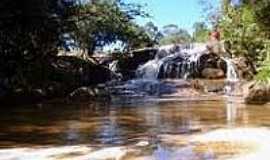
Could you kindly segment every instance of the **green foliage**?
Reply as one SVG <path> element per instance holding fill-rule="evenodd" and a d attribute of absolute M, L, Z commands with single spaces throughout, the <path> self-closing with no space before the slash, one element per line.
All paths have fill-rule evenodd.
<path fill-rule="evenodd" d="M 226 12 L 224 12 L 224 14 L 219 24 L 220 27 L 222 31 L 222 36 L 225 41 L 230 44 L 230 49 L 233 54 L 237 56 L 240 55 L 248 56 L 257 61 L 262 60 L 265 54 L 263 51 L 264 46 L 263 45 L 264 39 L 262 34 L 263 34 L 260 29 L 256 22 L 256 20 L 254 16 L 254 12 L 249 4 L 244 4 L 240 8 L 236 8 L 231 6 L 227 6 Z"/>
<path fill-rule="evenodd" d="M 78 41 L 81 48 L 87 49 L 89 54 L 92 54 L 96 48 L 105 46 L 117 41 L 121 41 L 126 44 L 127 48 L 137 47 L 141 44 L 136 44 L 140 42 L 143 44 L 151 41 L 138 25 L 133 22 L 133 19 L 137 16 L 148 16 L 141 10 L 141 6 L 133 4 L 131 9 L 131 4 L 126 4 L 121 1 L 116 1 L 109 0 L 105 1 L 95 1 L 95 3 L 91 3 L 79 5 L 75 9 L 77 13 L 73 15 L 76 25 L 75 33 L 73 31 L 74 38 Z"/>
<path fill-rule="evenodd" d="M 30 0 L 26 1 L 14 0 L 13 1 L 7 0 L 2 0 L 0 3 L 0 53 L 2 58 L 12 58 L 18 61 L 21 60 L 31 60 L 37 57 L 42 57 L 48 54 L 54 54 L 56 50 L 56 46 L 58 42 L 58 37 L 61 32 L 60 26 L 62 25 L 61 16 L 57 12 L 60 6 L 55 3 L 55 1 L 51 0 L 43 1 L 45 0 Z"/>
<path fill-rule="evenodd" d="M 196 22 L 198 23 L 194 23 L 193 28 L 194 28 L 193 37 L 193 41 L 198 42 L 206 42 L 208 40 L 210 31 L 207 26 L 204 22 Z"/>
<path fill-rule="evenodd" d="M 255 12 L 255 16 L 257 21 L 259 25 L 266 34 L 267 37 L 270 38 L 270 19 L 269 21 L 270 13 L 270 1 L 268 0 L 262 0 L 254 2 L 253 6 L 254 6 L 253 8 Z"/>
<path fill-rule="evenodd" d="M 230 0 L 223 0 L 222 9 L 223 7 L 222 17 L 219 22 L 219 26 L 222 31 L 222 36 L 226 42 L 230 44 L 230 49 L 233 54 L 237 56 L 239 55 L 246 56 L 250 57 L 258 67 L 259 72 L 257 76 L 257 80 L 264 82 L 269 82 L 270 74 L 270 68 L 269 66 L 270 62 L 269 58 L 270 52 L 269 33 L 270 27 L 269 23 L 270 9 L 270 1 L 266 0 L 256 1 L 251 1 L 247 0 L 243 1 L 239 5 L 235 6 L 230 6 Z"/>
<path fill-rule="evenodd" d="M 121 0 L 98 0 L 80 3 L 76 0 L 67 1 L 61 0 L 0 0 L 0 57 L 0 80 L 4 79 L 8 79 L 10 86 L 19 86 L 18 84 L 14 84 L 13 81 L 23 84 L 24 86 L 31 85 L 31 81 L 28 80 L 32 73 L 41 72 L 41 80 L 47 77 L 45 72 L 50 59 L 56 55 L 64 40 L 62 36 L 67 34 L 74 39 L 81 49 L 88 50 L 89 53 L 93 53 L 96 48 L 105 46 L 117 41 L 121 41 L 126 44 L 126 48 L 133 48 L 151 45 L 152 41 L 142 28 L 135 24 L 134 19 L 138 16 L 148 16 L 143 11 L 140 5 L 129 3 L 125 3 Z"/>
<path fill-rule="evenodd" d="M 155 44 L 158 44 L 163 36 L 161 32 L 157 26 L 155 26 L 153 22 L 149 22 L 145 24 L 144 29 L 146 33 Z"/>
<path fill-rule="evenodd" d="M 168 25 L 163 27 L 163 36 L 160 40 L 160 44 L 162 45 L 175 44 L 188 43 L 192 41 L 192 37 L 191 36 L 188 32 L 189 31 L 180 28 L 176 25 L 172 24 Z"/>
<path fill-rule="evenodd" d="M 270 75 L 269 77 L 270 73 L 270 63 L 269 61 L 265 61 L 263 65 L 259 68 L 259 72 L 256 77 L 256 80 L 263 83 L 269 83 L 270 81 Z"/>
<path fill-rule="evenodd" d="M 64 28 L 64 12 L 59 4 L 54 0 L 29 0 L 25 1 L 17 0 L 1 0 L 0 3 L 0 63 L 0 79 L 6 79 L 10 87 L 20 86 L 21 85 L 26 86 L 32 83 L 25 77 L 32 77 L 43 78 L 44 73 L 40 73 L 44 70 L 43 66 L 45 59 L 49 56 L 57 54 L 57 47 L 60 42 L 59 38 L 63 30 L 62 25 Z M 40 74 L 33 74 L 33 70 Z"/>
<path fill-rule="evenodd" d="M 67 2 L 59 0 L 60 1 L 50 0 L 29 0 L 25 1 L 15 0 L 4 0 L 0 2 L 0 53 L 5 56 L 20 59 L 23 61 L 50 55 L 57 53 L 57 49 L 62 43 L 61 35 L 68 34 L 75 40 L 81 49 L 88 50 L 89 53 L 93 52 L 96 48 L 110 44 L 117 41 L 123 41 L 129 47 L 135 47 L 139 45 L 138 43 L 146 44 L 151 43 L 151 40 L 143 30 L 132 21 L 138 16 L 148 16 L 142 9 L 140 5 L 129 3 L 125 3 L 121 0 L 100 0 L 81 3 L 77 3 L 77 0 Z"/>

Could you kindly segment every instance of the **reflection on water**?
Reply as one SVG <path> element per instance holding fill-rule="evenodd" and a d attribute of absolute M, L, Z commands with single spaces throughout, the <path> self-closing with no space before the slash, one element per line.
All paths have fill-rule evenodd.
<path fill-rule="evenodd" d="M 229 126 L 233 126 L 235 121 L 237 117 L 237 108 L 234 103 L 229 102 L 227 103 L 226 104 L 226 112 L 227 122 Z"/>
<path fill-rule="evenodd" d="M 36 147 L 55 147 L 62 151 L 61 146 L 81 146 L 80 153 L 89 158 L 89 154 L 97 150 L 104 149 L 108 147 L 125 147 L 132 150 L 125 151 L 122 157 L 124 159 L 138 159 L 141 157 L 144 159 L 164 160 L 183 159 L 212 159 L 223 158 L 234 153 L 239 153 L 236 149 L 225 154 L 223 149 L 218 150 L 216 146 L 227 148 L 245 146 L 241 144 L 221 143 L 212 143 L 196 141 L 197 142 L 190 142 L 193 136 L 209 133 L 221 129 L 232 130 L 241 127 L 253 127 L 251 128 L 269 127 L 270 123 L 270 106 L 247 106 L 242 104 L 232 103 L 226 103 L 223 101 L 195 101 L 191 102 L 172 102 L 136 103 L 108 104 L 104 103 L 78 104 L 51 104 L 39 106 L 8 107 L 2 106 L 0 114 L 0 147 L 6 150 L 0 150 L 0 159 L 8 155 L 11 151 L 6 148 L 15 148 L 19 149 L 23 147 L 31 148 Z M 122 150 L 112 150 L 118 153 L 122 155 Z M 11 153 L 19 153 L 18 149 Z M 22 149 L 20 153 L 26 153 Z M 75 156 L 68 155 L 66 158 Z M 69 148 L 68 153 L 73 149 Z"/>

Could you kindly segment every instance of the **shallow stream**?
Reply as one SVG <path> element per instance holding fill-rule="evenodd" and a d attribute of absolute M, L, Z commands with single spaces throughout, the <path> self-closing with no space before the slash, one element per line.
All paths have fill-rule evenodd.
<path fill-rule="evenodd" d="M 199 160 L 203 159 L 207 160 L 218 159 L 266 159 L 270 149 L 270 105 L 260 106 L 245 105 L 237 102 L 232 103 L 227 101 L 228 98 L 224 97 L 214 100 L 209 95 L 209 100 L 189 99 L 178 101 L 173 100 L 161 101 L 149 101 L 129 99 L 124 101 L 118 100 L 108 103 L 86 103 L 68 104 L 62 103 L 12 107 L 1 106 L 0 119 L 0 159 L 3 160 L 57 160 L 61 159 L 88 160 L 168 160 Z"/>

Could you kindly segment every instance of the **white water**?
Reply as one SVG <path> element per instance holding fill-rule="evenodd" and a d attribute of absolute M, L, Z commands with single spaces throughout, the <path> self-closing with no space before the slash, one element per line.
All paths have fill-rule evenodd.
<path fill-rule="evenodd" d="M 138 78 L 149 79 L 157 79 L 160 74 L 161 70 L 161 67 L 163 67 L 163 77 L 171 77 L 168 75 L 174 73 L 175 71 L 175 78 L 182 78 L 187 79 L 190 74 L 196 70 L 199 63 L 199 59 L 202 54 L 205 53 L 206 49 L 206 45 L 205 44 L 195 43 L 197 44 L 183 45 L 170 45 L 162 46 L 159 48 L 157 53 L 155 59 L 151 60 L 146 63 L 142 65 L 137 69 L 136 74 Z M 173 63 L 172 62 L 176 61 L 176 63 L 171 64 Z M 179 62 L 179 59 L 183 59 L 181 60 Z"/>
<path fill-rule="evenodd" d="M 162 89 L 164 90 L 164 85 L 158 81 L 158 79 L 171 78 L 181 79 L 196 78 L 196 76 L 200 76 L 201 66 L 204 62 L 201 63 L 200 60 L 202 55 L 207 54 L 206 44 L 192 44 L 190 45 L 175 45 L 161 46 L 158 50 L 155 58 L 138 67 L 136 71 L 136 79 L 128 81 L 124 84 L 120 84 L 119 87 L 115 87 L 113 91 L 117 94 L 124 95 L 134 95 L 138 96 L 151 95 L 159 95 Z M 236 69 L 231 59 L 227 58 L 222 58 L 227 65 L 226 80 L 227 84 L 224 89 L 226 95 L 231 96 L 238 81 L 238 77 Z M 117 61 L 114 61 L 110 66 L 112 71 L 116 72 L 117 68 Z M 173 88 L 171 85 L 169 88 Z M 165 88 L 167 88 L 166 84 Z"/>
<path fill-rule="evenodd" d="M 158 79 L 160 75 L 163 78 L 178 78 L 187 79 L 192 73 L 196 72 L 200 63 L 200 57 L 206 53 L 206 44 L 196 43 L 195 44 L 185 45 L 170 45 L 162 46 L 159 48 L 155 58 L 140 66 L 138 68 L 136 72 L 137 78 L 148 79 Z M 231 59 L 227 58 L 222 58 L 226 63 L 227 67 L 226 80 L 228 82 L 237 82 L 239 79 L 234 65 Z"/>
<path fill-rule="evenodd" d="M 236 70 L 232 61 L 230 60 L 232 59 L 224 58 L 223 59 L 226 63 L 227 67 L 227 71 L 226 75 L 227 79 L 225 79 L 229 82 L 235 82 L 239 81 L 239 80 Z"/>
<path fill-rule="evenodd" d="M 158 77 L 159 70 L 160 68 L 160 64 L 161 64 L 159 60 L 155 59 L 149 61 L 143 65 L 139 66 L 139 67 L 136 72 L 136 76 L 141 78 L 144 79 L 157 79 Z"/>
<path fill-rule="evenodd" d="M 223 59 L 226 63 L 227 66 L 226 81 L 227 82 L 229 83 L 225 86 L 224 91 L 225 91 L 225 95 L 230 96 L 228 97 L 232 96 L 235 89 L 236 85 L 239 80 L 237 73 L 237 72 L 233 63 L 231 59 L 227 58 L 223 58 Z M 230 99 L 228 99 L 228 103 L 230 103 Z"/>
<path fill-rule="evenodd" d="M 109 64 L 109 69 L 114 72 L 118 71 L 117 70 L 117 68 L 118 60 L 117 60 L 113 61 L 113 62 Z"/>

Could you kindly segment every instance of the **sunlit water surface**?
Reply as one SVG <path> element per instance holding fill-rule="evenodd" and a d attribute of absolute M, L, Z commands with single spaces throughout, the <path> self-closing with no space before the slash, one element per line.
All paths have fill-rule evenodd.
<path fill-rule="evenodd" d="M 147 102 L 127 100 L 123 101 L 119 100 L 113 103 L 93 103 L 71 104 L 47 104 L 31 106 L 25 106 L 11 107 L 1 106 L 0 119 L 0 159 L 3 160 L 48 160 L 70 159 L 87 160 L 105 160 L 109 159 L 122 160 L 197 160 L 206 159 L 204 160 L 220 159 L 241 159 L 245 160 L 250 159 L 267 159 L 267 153 L 270 153 L 270 105 L 260 106 L 249 106 L 238 103 L 230 103 L 225 100 L 207 101 L 151 101 Z"/>

